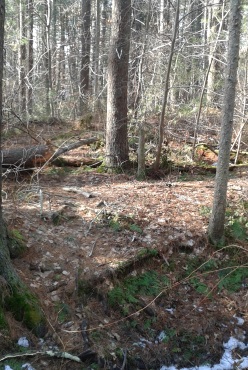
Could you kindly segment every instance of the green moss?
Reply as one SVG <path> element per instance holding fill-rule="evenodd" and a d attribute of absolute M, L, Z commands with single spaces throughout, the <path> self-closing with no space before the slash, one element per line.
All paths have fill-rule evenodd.
<path fill-rule="evenodd" d="M 10 254 L 11 258 L 16 258 L 22 256 L 25 252 L 27 248 L 26 245 L 24 238 L 20 232 L 18 231 L 20 230 L 13 229 L 12 230 L 8 230 L 8 237 L 7 239 L 8 247 Z"/>
<path fill-rule="evenodd" d="M 22 293 L 15 291 L 12 292 L 12 295 L 5 300 L 6 308 L 11 311 L 16 320 L 22 321 L 25 326 L 35 334 L 42 337 L 45 333 L 45 319 L 39 303 L 36 297 L 26 290 L 22 289 Z"/>

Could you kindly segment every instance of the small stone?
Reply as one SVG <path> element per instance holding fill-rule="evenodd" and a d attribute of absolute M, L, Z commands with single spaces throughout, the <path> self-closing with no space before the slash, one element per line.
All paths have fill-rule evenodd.
<path fill-rule="evenodd" d="M 64 270 L 63 272 L 62 270 L 62 274 L 66 276 L 70 275 L 70 272 Z"/>
<path fill-rule="evenodd" d="M 59 302 L 60 300 L 59 296 L 57 295 L 53 295 L 52 297 L 51 295 L 51 300 L 54 302 Z"/>

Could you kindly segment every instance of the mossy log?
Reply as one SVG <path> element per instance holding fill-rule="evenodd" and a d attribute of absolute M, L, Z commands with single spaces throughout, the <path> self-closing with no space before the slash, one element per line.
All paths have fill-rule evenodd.
<path fill-rule="evenodd" d="M 7 231 L 5 225 L 2 223 L 0 227 L 0 271 L 1 281 L 5 283 L 5 293 L 2 295 L 0 303 L 2 310 L 2 316 L 5 309 L 11 312 L 16 320 L 20 321 L 30 330 L 36 335 L 42 337 L 46 331 L 46 322 L 45 317 L 38 299 L 23 282 L 12 265 L 8 246 L 9 240 Z M 2 317 L 2 324 L 4 321 L 4 317 Z"/>
<path fill-rule="evenodd" d="M 69 144 L 56 149 L 51 143 L 29 147 L 8 149 L 1 152 L 2 160 L 2 166 L 5 167 L 26 168 L 31 168 L 42 165 L 49 161 L 53 161 L 64 153 L 81 146 L 90 144 L 95 142 L 98 138 L 94 137 L 93 138 L 83 139 L 78 141 L 74 143 Z"/>

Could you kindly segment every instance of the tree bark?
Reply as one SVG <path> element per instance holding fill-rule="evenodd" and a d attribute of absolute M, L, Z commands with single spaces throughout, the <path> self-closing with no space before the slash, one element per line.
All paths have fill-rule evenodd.
<path fill-rule="evenodd" d="M 3 316 L 6 309 L 12 312 L 13 316 L 18 320 L 21 321 L 38 336 L 44 336 L 46 329 L 45 318 L 40 304 L 34 294 L 27 288 L 18 275 L 13 266 L 10 259 L 10 255 L 8 245 L 9 240 L 5 224 L 4 225 L 2 210 L 2 197 L 0 196 L 0 264 L 1 290 L 0 288 L 1 297 L 0 306 L 1 316 Z M 5 4 L 4 0 L 0 0 L 0 151 L 1 149 L 2 115 L 2 88 L 3 66 L 3 49 L 4 31 L 5 9 Z M 2 167 L 0 162 L 0 194 L 2 190 Z M 3 324 L 3 319 L 2 317 L 1 324 Z M 7 321 L 6 323 L 6 329 L 7 327 Z M 3 285 L 4 287 L 4 293 L 3 290 Z"/>
<path fill-rule="evenodd" d="M 28 9 L 29 19 L 29 30 L 28 51 L 28 99 L 27 106 L 29 115 L 31 116 L 33 112 L 33 81 L 34 53 L 34 44 L 33 40 L 34 34 L 34 5 L 33 0 L 29 0 L 27 5 Z"/>
<path fill-rule="evenodd" d="M 107 108 L 106 144 L 106 165 L 110 168 L 117 168 L 129 162 L 129 152 L 127 132 L 127 97 L 128 75 L 128 68 L 130 41 L 131 11 L 131 0 L 114 0 L 112 3 L 112 26 L 108 66 L 108 85 Z"/>
<path fill-rule="evenodd" d="M 219 156 L 217 164 L 213 206 L 208 229 L 208 235 L 211 242 L 216 245 L 221 245 L 224 241 L 224 229 L 225 219 L 226 201 L 229 170 L 229 163 L 231 143 L 233 127 L 233 117 L 235 101 L 235 94 L 237 78 L 237 72 L 239 56 L 240 33 L 241 23 L 241 0 L 231 0 L 230 6 L 229 29 L 229 38 L 227 64 L 226 71 L 222 120 L 220 139 L 220 143 Z"/>
<path fill-rule="evenodd" d="M 90 61 L 90 43 L 91 39 L 90 30 L 91 6 L 91 0 L 82 0 L 82 32 L 81 45 L 82 49 L 81 60 L 80 83 L 80 112 L 81 116 L 84 112 L 86 106 L 87 108 L 87 96 L 89 92 L 90 82 L 89 83 Z"/>

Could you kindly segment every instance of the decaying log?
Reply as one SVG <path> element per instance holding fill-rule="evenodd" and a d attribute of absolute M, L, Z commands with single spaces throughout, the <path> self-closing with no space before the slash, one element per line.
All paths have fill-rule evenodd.
<path fill-rule="evenodd" d="M 5 167 L 32 168 L 43 164 L 49 161 L 50 162 L 54 160 L 64 153 L 77 148 L 81 146 L 93 143 L 98 140 L 96 137 L 87 139 L 83 139 L 77 142 L 63 146 L 57 149 L 51 144 L 43 145 L 39 145 L 30 147 L 9 149 L 1 151 L 1 158 L 2 166 Z"/>
<path fill-rule="evenodd" d="M 83 165 L 89 166 L 93 168 L 100 166 L 102 162 L 98 159 L 87 157 L 75 156 L 77 157 L 70 155 L 63 155 L 65 156 L 60 156 L 54 160 L 53 159 L 53 164 L 60 167 L 67 166 L 80 167 Z"/>
<path fill-rule="evenodd" d="M 23 167 L 27 168 L 34 167 L 45 162 L 50 159 L 54 152 L 51 146 L 45 145 L 39 145 L 31 147 L 23 148 L 17 148 L 5 150 L 1 151 L 1 159 L 3 167 L 9 167 L 13 166 L 18 167 Z"/>

